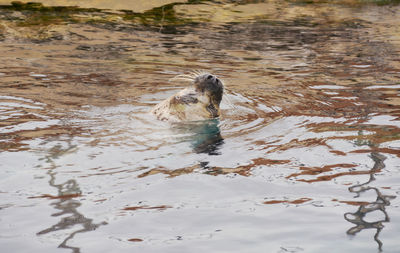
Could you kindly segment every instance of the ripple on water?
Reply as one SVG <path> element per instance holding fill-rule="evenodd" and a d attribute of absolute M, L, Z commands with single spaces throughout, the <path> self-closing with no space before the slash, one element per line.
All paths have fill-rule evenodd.
<path fill-rule="evenodd" d="M 0 95 L 0 182 L 2 189 L 0 240 L 6 251 L 54 252 L 57 247 L 75 252 L 178 252 L 214 251 L 219 252 L 322 252 L 377 252 L 381 247 L 386 253 L 398 250 L 399 198 L 399 156 L 398 43 L 395 27 L 398 22 L 398 7 L 354 6 L 331 4 L 301 4 L 284 1 L 246 4 L 227 4 L 223 2 L 170 5 L 145 13 L 157 19 L 156 27 L 130 25 L 132 14 L 123 10 L 120 22 L 117 13 L 90 12 L 90 22 L 69 24 L 59 40 L 40 40 L 47 30 L 65 27 L 63 23 L 30 30 L 41 42 L 23 36 L 31 27 L 10 24 L 14 19 L 7 19 L 6 39 L 0 42 L 2 62 L 11 65 L 0 69 L 0 84 L 7 95 Z M 191 69 L 205 69 L 225 79 L 227 90 L 221 105 L 222 115 L 218 120 L 172 124 L 155 120 L 148 112 L 153 106 L 187 85 L 167 81 L 175 75 L 184 73 Z M 175 21 L 186 15 L 201 22 L 174 26 L 167 22 L 171 15 Z M 28 14 L 34 20 L 46 10 L 15 12 L 22 18 Z M 112 23 L 95 21 L 101 17 L 111 17 Z M 204 17 L 217 20 L 217 24 L 204 22 Z M 230 22 L 234 16 L 247 22 Z M 165 10 L 165 20 L 158 21 Z"/>

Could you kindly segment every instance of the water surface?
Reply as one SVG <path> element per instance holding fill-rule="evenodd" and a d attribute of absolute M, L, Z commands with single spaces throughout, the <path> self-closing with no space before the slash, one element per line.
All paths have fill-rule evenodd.
<path fill-rule="evenodd" d="M 118 7 L 125 1 L 117 1 L 114 9 L 97 1 L 92 6 L 68 7 L 48 7 L 53 0 L 41 5 L 7 4 L 0 8 L 0 195 L 0 245 L 3 252 L 287 252 L 397 252 L 399 248 L 400 224 L 399 196 L 400 190 L 400 7 L 392 3 L 388 5 L 351 1 L 305 3 L 301 1 L 203 1 L 162 5 L 158 3 L 145 10 Z M 194 70 L 204 70 L 218 75 L 226 84 L 221 118 L 217 120 L 171 124 L 155 120 L 148 112 L 154 105 L 188 85 L 169 79 Z"/>

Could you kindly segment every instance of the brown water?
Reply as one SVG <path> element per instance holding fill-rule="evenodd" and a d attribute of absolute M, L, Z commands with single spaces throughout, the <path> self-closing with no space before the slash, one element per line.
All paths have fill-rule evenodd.
<path fill-rule="evenodd" d="M 400 12 L 399 5 L 380 5 L 351 1 L 305 4 L 300 1 L 244 1 L 237 3 L 228 1 L 167 5 L 140 13 L 126 11 L 101 11 L 102 1 L 94 1 L 98 10 L 73 8 L 55 9 L 40 7 L 3 6 L 0 10 L 0 249 L 5 252 L 400 252 L 400 218 Z M 219 120 L 173 125 L 156 120 L 147 112 L 157 103 L 183 88 L 187 84 L 167 81 L 176 76 L 193 70 L 205 70 L 215 74 L 225 81 L 227 89 L 222 105 L 222 116 Z M 117 10 L 123 1 L 116 1 Z"/>

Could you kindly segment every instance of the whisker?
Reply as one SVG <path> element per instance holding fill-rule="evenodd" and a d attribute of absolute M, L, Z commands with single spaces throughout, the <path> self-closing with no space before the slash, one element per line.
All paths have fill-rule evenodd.
<path fill-rule="evenodd" d="M 198 75 L 199 74 L 193 71 L 189 73 L 188 76 L 191 76 L 194 80 Z"/>
<path fill-rule="evenodd" d="M 193 76 L 192 76 L 188 74 L 180 74 L 182 75 L 178 75 L 173 78 L 182 78 L 193 79 Z"/>
<path fill-rule="evenodd" d="M 192 74 L 196 77 L 209 73 L 203 70 L 195 70 L 191 72 L 193 73 Z"/>
<path fill-rule="evenodd" d="M 169 82 L 176 81 L 193 82 L 193 79 L 189 77 L 181 77 L 177 76 L 175 77 L 174 77 L 170 79 L 169 78 Z"/>
<path fill-rule="evenodd" d="M 192 77 L 193 79 L 197 77 L 198 75 L 198 73 L 194 71 L 191 71 L 188 75 Z"/>
<path fill-rule="evenodd" d="M 223 101 L 226 102 L 227 105 L 235 111 L 236 111 L 237 108 L 236 107 L 229 97 L 228 94 L 227 90 L 225 88 L 223 94 L 225 95 L 222 98 Z"/>
<path fill-rule="evenodd" d="M 192 82 L 199 76 L 209 73 L 203 70 L 194 70 L 187 74 L 180 74 L 170 79 L 169 78 L 169 82 L 175 81 L 179 81 Z"/>

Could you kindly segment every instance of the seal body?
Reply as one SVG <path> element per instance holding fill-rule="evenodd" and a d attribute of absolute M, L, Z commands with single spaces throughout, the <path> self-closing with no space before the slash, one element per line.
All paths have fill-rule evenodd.
<path fill-rule="evenodd" d="M 223 89 L 223 83 L 215 76 L 208 73 L 204 73 L 193 76 L 191 87 L 186 88 L 167 99 L 156 105 L 151 111 L 159 120 L 172 122 L 201 120 L 219 117 L 220 113 L 219 107 L 222 99 Z"/>

